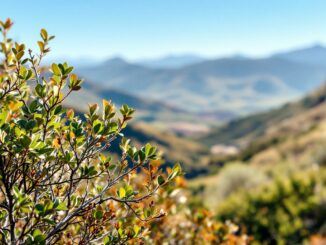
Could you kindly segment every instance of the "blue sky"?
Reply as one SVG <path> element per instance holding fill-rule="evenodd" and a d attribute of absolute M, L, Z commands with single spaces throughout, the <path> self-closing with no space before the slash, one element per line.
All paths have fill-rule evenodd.
<path fill-rule="evenodd" d="M 277 51 L 318 43 L 326 43 L 326 1 L 322 0 L 228 0 L 95 0 L 58 0 L 54 1 L 40 0 L 31 1 L 5 1 L 1 3 L 0 19 L 11 17 L 15 23 L 11 36 L 33 47 L 34 41 L 38 39 L 38 30 L 44 27 L 52 34 L 57 35 L 52 45 L 53 56 L 74 58 L 89 57 L 100 59 L 119 55 L 132 60 L 174 54 L 193 53 L 211 57 L 216 57 L 238 53 L 254 56 L 262 56 Z"/>

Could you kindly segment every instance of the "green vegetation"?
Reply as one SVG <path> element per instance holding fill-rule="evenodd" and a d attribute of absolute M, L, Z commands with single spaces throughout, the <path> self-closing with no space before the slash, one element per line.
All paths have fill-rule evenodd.
<path fill-rule="evenodd" d="M 41 29 L 38 54 L 26 49 L 25 45 L 15 42 L 7 36 L 12 26 L 11 19 L 0 23 L 3 40 L 0 44 L 3 61 L 0 68 L 0 243 L 5 245 L 34 244 L 173 244 L 221 244 L 226 245 L 245 244 L 281 245 L 292 244 L 309 244 L 313 241 L 325 241 L 326 231 L 326 180 L 326 158 L 324 148 L 326 144 L 326 85 L 298 102 L 285 105 L 281 108 L 236 120 L 218 128 L 210 134 L 196 141 L 139 122 L 128 125 L 136 110 L 123 103 L 130 102 L 135 104 L 145 111 L 159 111 L 161 116 L 179 110 L 162 104 L 152 104 L 135 97 L 111 90 L 103 90 L 87 85 L 87 91 L 82 90 L 83 80 L 73 73 L 74 68 L 65 63 L 54 63 L 49 67 L 42 66 L 43 57 L 49 52 L 49 43 L 54 37 L 49 35 L 45 29 Z M 239 146 L 240 151 L 231 155 L 218 156 L 209 154 L 209 146 L 220 143 Z M 98 102 L 98 95 L 118 99 L 119 110 L 108 100 L 104 99 L 101 106 L 92 103 L 87 109 L 73 106 L 87 97 Z M 186 180 L 179 164 L 173 165 L 178 161 L 182 162 Z M 180 111 L 182 118 L 187 113 Z"/>
<path fill-rule="evenodd" d="M 40 31 L 41 40 L 37 42 L 39 49 L 38 55 L 26 49 L 25 45 L 15 42 L 7 36 L 13 24 L 10 19 L 0 23 L 3 40 L 0 44 L 4 60 L 0 67 L 0 244 L 88 244 L 92 243 L 119 244 L 130 241 L 137 242 L 144 240 L 147 232 L 145 226 L 149 227 L 149 221 L 162 218 L 166 212 L 157 207 L 159 198 L 166 192 L 170 193 L 173 189 L 170 183 L 182 172 L 178 164 L 167 173 L 161 171 L 156 148 L 149 144 L 138 148 L 130 144 L 130 140 L 122 137 L 122 131 L 131 119 L 135 110 L 125 105 L 120 108 L 120 115 L 116 113 L 114 105 L 104 99 L 101 113 L 97 104 L 90 105 L 87 113 L 83 115 L 83 119 L 72 111 L 64 109 L 62 103 L 70 94 L 80 90 L 83 81 L 72 72 L 74 68 L 65 63 L 53 63 L 49 70 L 50 74 L 47 79 L 42 72 L 46 69 L 40 65 L 42 60 L 49 51 L 49 42 L 55 37 L 49 35 L 45 29 Z M 118 139 L 121 152 L 119 160 L 113 160 L 107 151 L 112 143 Z"/>
<path fill-rule="evenodd" d="M 238 121 L 242 135 L 229 141 L 243 146 L 238 155 L 224 157 L 212 156 L 211 166 L 220 166 L 218 173 L 207 178 L 201 178 L 191 181 L 190 185 L 197 195 L 196 200 L 203 200 L 205 205 L 216 211 L 216 218 L 220 221 L 230 220 L 240 226 L 240 230 L 253 237 L 253 244 L 324 244 L 325 240 L 326 214 L 325 201 L 326 187 L 325 176 L 326 172 L 325 163 L 326 121 L 325 112 L 326 108 L 325 97 L 326 92 L 325 85 L 310 95 L 296 103 L 289 104 L 274 111 L 247 117 Z M 247 132 L 240 127 L 245 124 L 254 125 L 251 120 L 259 117 L 262 126 Z M 221 132 L 225 135 L 233 133 L 230 126 L 226 125 L 223 129 L 230 127 L 228 131 Z M 236 126 L 235 122 L 230 124 Z"/>
<path fill-rule="evenodd" d="M 73 73 L 74 68 L 65 63 L 54 63 L 49 67 L 43 67 L 40 62 L 49 51 L 49 42 L 54 38 L 43 28 L 40 33 L 39 54 L 26 49 L 25 45 L 13 41 L 8 35 L 13 23 L 8 19 L 0 23 L 3 40 L 0 44 L 3 60 L 0 69 L 0 243 L 6 245 L 88 244 L 163 244 L 167 243 L 202 244 L 225 244 L 236 241 L 246 244 L 250 241 L 245 235 L 235 235 L 237 228 L 235 224 L 217 222 L 209 211 L 201 206 L 189 205 L 188 201 L 189 197 L 185 188 L 186 181 L 181 177 L 183 173 L 179 164 L 172 167 L 172 161 L 177 158 L 191 162 L 197 162 L 200 166 L 188 166 L 192 168 L 204 168 L 200 161 L 206 151 L 201 145 L 166 133 L 158 133 L 140 124 L 127 127 L 127 123 L 132 119 L 135 110 L 124 104 L 118 112 L 110 101 L 103 99 L 101 108 L 96 104 L 91 104 L 85 114 L 65 107 L 64 101 L 76 92 L 82 89 L 83 80 Z M 163 151 L 169 151 L 168 164 L 162 167 L 161 153 L 147 141 L 162 146 Z M 122 134 L 134 136 L 135 145 Z M 177 145 L 179 150 L 172 152 Z"/>
<path fill-rule="evenodd" d="M 249 234 L 254 236 L 256 243 L 263 244 L 301 244 L 308 239 L 311 235 L 319 232 L 325 224 L 326 207 L 321 199 L 322 197 L 320 191 L 321 189 L 325 190 L 325 182 L 319 179 L 326 176 L 309 173 L 294 174 L 285 178 L 277 179 L 271 183 L 260 186 L 257 190 L 249 192 L 241 192 L 233 195 L 220 204 L 217 213 L 217 218 L 223 220 L 231 220 L 235 223 L 243 225 L 243 229 Z"/>

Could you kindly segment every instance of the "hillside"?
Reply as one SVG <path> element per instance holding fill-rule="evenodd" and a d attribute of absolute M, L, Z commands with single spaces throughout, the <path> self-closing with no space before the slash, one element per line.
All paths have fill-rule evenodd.
<path fill-rule="evenodd" d="M 302 175 L 305 180 L 315 173 L 321 181 L 325 172 L 326 160 L 325 148 L 326 144 L 326 84 L 302 99 L 269 112 L 258 114 L 240 119 L 218 129 L 214 137 L 210 136 L 209 140 L 223 138 L 231 144 L 235 144 L 242 147 L 238 154 L 227 156 L 212 155 L 210 167 L 217 169 L 216 174 L 195 179 L 189 182 L 193 189 L 202 189 L 200 198 L 209 206 L 215 209 L 220 205 L 232 207 L 232 204 L 228 203 L 231 199 L 238 200 L 240 205 L 246 205 L 242 195 L 258 192 L 261 186 L 272 185 L 277 186 L 282 179 L 287 181 L 293 176 Z M 325 192 L 315 191 L 322 206 L 325 201 Z M 263 188 L 263 197 L 269 193 Z M 318 188 L 326 188 L 320 184 Z M 224 212 L 222 209 L 217 212 Z"/>
<path fill-rule="evenodd" d="M 65 102 L 66 106 L 75 108 L 82 111 L 86 109 L 90 103 L 95 103 L 102 104 L 102 99 L 112 100 L 116 106 L 120 106 L 123 104 L 127 104 L 137 110 L 135 120 L 148 123 L 163 130 L 168 129 L 177 133 L 184 134 L 193 134 L 207 132 L 208 128 L 205 123 L 212 123 L 219 117 L 228 119 L 234 117 L 233 114 L 226 112 L 219 115 L 203 115 L 206 119 L 204 125 L 199 116 L 198 115 L 168 104 L 153 98 L 145 98 L 112 88 L 104 87 L 89 80 L 86 80 L 78 94 L 72 94 Z M 190 125 L 188 130 L 183 127 L 188 124 Z M 192 125 L 201 125 L 201 127 L 196 128 Z"/>
<path fill-rule="evenodd" d="M 93 82 L 85 81 L 81 90 L 82 94 L 78 94 L 78 99 L 76 95 L 76 97 L 68 98 L 68 102 L 75 106 L 87 106 L 87 103 L 94 102 L 99 102 L 103 98 L 109 98 L 113 101 L 118 105 L 127 104 L 141 111 L 157 112 L 168 111 L 172 113 L 176 113 L 176 112 L 180 113 L 185 112 L 175 107 L 165 105 L 164 103 L 157 101 L 148 99 L 148 100 L 140 98 L 129 93 L 113 89 L 103 87 Z"/>
<path fill-rule="evenodd" d="M 320 88 L 297 102 L 287 104 L 277 109 L 267 112 L 261 113 L 235 120 L 221 127 L 217 128 L 207 135 L 199 140 L 211 146 L 216 144 L 229 145 L 236 145 L 241 149 L 239 154 L 228 159 L 238 159 L 244 161 L 248 161 L 260 153 L 272 148 L 287 149 L 281 145 L 285 142 L 289 142 L 291 139 L 299 138 L 303 135 L 317 131 L 320 136 L 325 134 L 320 130 L 326 122 L 326 84 Z M 318 140 L 313 145 L 320 143 Z M 228 161 L 226 158 L 223 162 Z M 293 144 L 297 143 L 294 140 Z"/>

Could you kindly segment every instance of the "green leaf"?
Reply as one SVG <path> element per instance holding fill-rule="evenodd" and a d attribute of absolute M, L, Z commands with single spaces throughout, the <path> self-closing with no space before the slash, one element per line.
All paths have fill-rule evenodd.
<path fill-rule="evenodd" d="M 146 157 L 150 158 L 154 156 L 156 149 L 156 148 L 152 146 L 148 143 L 147 143 L 145 147 L 145 151 Z"/>
<path fill-rule="evenodd" d="M 42 235 L 42 233 L 39 229 L 35 229 L 37 230 L 34 230 L 33 235 L 33 237 L 35 237 L 39 235 Z"/>
<path fill-rule="evenodd" d="M 182 171 L 180 164 L 176 164 L 172 170 L 172 172 L 169 176 L 168 178 L 169 180 L 173 179 L 177 176 L 181 175 L 181 171 Z"/>
<path fill-rule="evenodd" d="M 163 185 L 165 182 L 164 178 L 160 175 L 159 175 L 157 180 L 159 185 Z"/>
<path fill-rule="evenodd" d="M 33 129 L 36 125 L 36 121 L 34 120 L 30 120 L 32 121 L 28 121 L 25 128 L 27 129 L 25 130 L 29 130 Z"/>
<path fill-rule="evenodd" d="M 53 63 L 51 67 L 52 71 L 55 75 L 60 76 L 61 74 L 61 72 L 57 64 Z"/>
<path fill-rule="evenodd" d="M 63 202 L 59 203 L 59 204 L 55 209 L 59 211 L 65 211 L 69 209 L 67 208 L 65 203 Z"/>
<path fill-rule="evenodd" d="M 31 79 L 34 75 L 32 71 L 30 70 L 29 69 L 25 77 L 25 80 L 27 80 Z M 25 60 L 28 61 L 28 59 L 24 59 L 22 62 L 22 64 Z"/>
<path fill-rule="evenodd" d="M 8 111 L 2 111 L 0 114 L 0 126 L 2 126 L 6 121 L 8 115 Z"/>
<path fill-rule="evenodd" d="M 42 204 L 37 204 L 36 203 L 35 208 L 38 212 L 43 212 L 44 208 L 44 205 Z"/>
<path fill-rule="evenodd" d="M 17 186 L 15 185 L 13 188 L 14 197 L 17 199 L 19 199 L 22 195 Z"/>
<path fill-rule="evenodd" d="M 27 124 L 27 121 L 23 119 L 22 119 L 18 121 L 17 124 L 18 126 L 25 129 Z"/>
<path fill-rule="evenodd" d="M 38 96 L 39 95 L 40 97 L 44 97 L 45 95 L 45 86 L 41 85 L 42 84 L 37 84 L 35 88 L 35 90 Z"/>
<path fill-rule="evenodd" d="M 133 187 L 129 185 L 128 187 L 127 185 L 126 192 L 126 196 L 128 197 L 134 194 Z"/>
<path fill-rule="evenodd" d="M 151 210 L 149 208 L 145 208 L 144 211 L 144 217 L 146 218 L 150 217 L 151 214 Z"/>
<path fill-rule="evenodd" d="M 54 111 L 54 115 L 57 115 L 63 111 L 62 109 L 63 109 L 62 105 L 60 105 L 56 107 Z"/>
<path fill-rule="evenodd" d="M 91 105 L 89 107 L 89 111 L 91 116 L 95 114 L 96 113 L 98 109 L 98 105 L 96 104 Z"/>
<path fill-rule="evenodd" d="M 135 233 L 134 236 L 135 237 L 137 237 L 140 231 L 141 231 L 141 227 L 136 225 L 135 224 L 133 228 Z"/>
<path fill-rule="evenodd" d="M 103 241 L 104 245 L 110 245 L 112 240 L 111 241 L 111 237 L 107 236 L 103 239 Z"/>
<path fill-rule="evenodd" d="M 113 165 L 109 165 L 109 170 L 111 171 L 116 168 L 117 165 L 115 164 L 111 164 Z"/>
<path fill-rule="evenodd" d="M 46 238 L 45 234 L 44 236 L 43 234 L 39 229 L 35 229 L 37 230 L 34 230 L 33 235 L 34 241 L 39 242 L 41 242 L 45 240 Z"/>
<path fill-rule="evenodd" d="M 45 29 L 41 29 L 40 34 L 43 40 L 46 41 L 47 41 L 48 37 L 48 34 L 46 30 Z"/>
<path fill-rule="evenodd" d="M 145 152 L 141 150 L 139 150 L 138 153 L 138 155 L 140 162 L 143 162 L 146 158 Z"/>
<path fill-rule="evenodd" d="M 43 221 L 51 225 L 55 225 L 57 223 L 51 219 L 47 218 L 44 218 Z"/>
<path fill-rule="evenodd" d="M 118 124 L 115 122 L 111 122 L 109 125 L 110 129 L 109 133 L 115 133 L 116 132 L 118 128 Z"/>
<path fill-rule="evenodd" d="M 65 69 L 65 75 L 69 74 L 70 73 L 71 73 L 74 68 L 75 67 L 69 67 Z"/>
<path fill-rule="evenodd" d="M 21 144 L 26 148 L 28 148 L 31 142 L 31 140 L 28 136 L 24 135 L 20 140 Z"/>
<path fill-rule="evenodd" d="M 35 112 L 39 105 L 37 100 L 33 100 L 35 101 L 32 101 L 29 107 L 29 108 L 31 112 Z"/>
<path fill-rule="evenodd" d="M 103 212 L 99 210 L 96 210 L 95 213 L 95 218 L 98 219 L 102 219 L 103 217 Z"/>
<path fill-rule="evenodd" d="M 98 121 L 95 121 L 93 128 L 94 133 L 97 134 L 100 130 L 102 126 L 102 122 L 101 122 L 97 120 Z"/>

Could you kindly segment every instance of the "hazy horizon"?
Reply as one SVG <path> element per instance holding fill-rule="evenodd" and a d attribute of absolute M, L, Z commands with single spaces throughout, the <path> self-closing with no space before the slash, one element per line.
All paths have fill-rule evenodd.
<path fill-rule="evenodd" d="M 87 56 L 83 55 L 74 57 L 64 56 L 51 56 L 49 60 L 75 60 L 73 61 L 82 60 L 80 61 L 86 60 L 90 63 L 99 63 L 107 61 L 112 59 L 119 58 L 131 63 L 136 63 L 154 60 L 158 60 L 166 58 L 176 58 L 186 56 L 194 56 L 209 60 L 213 59 L 217 59 L 237 57 L 241 57 L 251 59 L 262 59 L 267 58 L 279 53 L 296 51 L 298 50 L 310 48 L 320 46 L 326 49 L 326 43 L 318 42 L 314 42 L 309 44 L 287 48 L 283 48 L 263 54 L 259 55 L 252 55 L 240 52 L 235 53 L 223 54 L 213 54 L 210 56 L 198 53 L 191 52 L 173 53 L 168 53 L 160 55 L 155 56 L 151 56 L 130 58 L 127 56 L 120 54 L 114 54 L 106 56 L 101 57 L 97 57 Z"/>
<path fill-rule="evenodd" d="M 326 1 L 282 1 L 264 2 L 256 0 L 244 1 L 177 1 L 144 1 L 140 3 L 132 1 L 117 2 L 100 0 L 89 2 L 64 1 L 48 2 L 37 0 L 30 2 L 6 2 L 1 5 L 6 11 L 0 15 L 1 19 L 9 17 L 16 23 L 11 36 L 17 40 L 26 42 L 28 46 L 35 47 L 34 40 L 38 39 L 38 31 L 30 32 L 31 25 L 36 30 L 42 28 L 48 29 L 49 33 L 57 36 L 51 47 L 55 54 L 52 58 L 65 57 L 76 59 L 83 57 L 88 59 L 103 60 L 117 55 L 132 61 L 160 57 L 172 54 L 175 55 L 191 53 L 210 58 L 229 56 L 236 54 L 241 54 L 252 57 L 262 57 L 279 51 L 302 47 L 318 43 L 326 43 L 326 29 L 322 27 L 326 19 L 323 10 L 326 6 Z M 27 15 L 26 9 L 30 9 L 33 14 Z"/>

